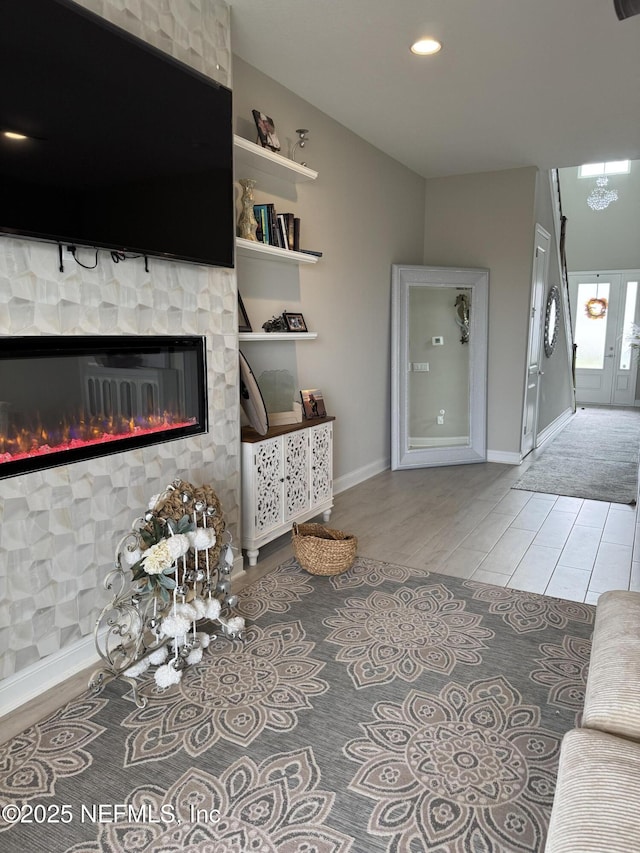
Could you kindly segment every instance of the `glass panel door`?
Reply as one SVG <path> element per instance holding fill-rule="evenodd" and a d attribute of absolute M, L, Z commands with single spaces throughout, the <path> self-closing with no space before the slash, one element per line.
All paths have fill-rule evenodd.
<path fill-rule="evenodd" d="M 609 405 L 634 405 L 637 364 L 629 339 L 636 321 L 638 306 L 638 281 L 624 274 L 570 274 L 570 293 L 574 326 L 574 339 L 577 346 L 576 355 L 576 398 L 578 403 Z"/>

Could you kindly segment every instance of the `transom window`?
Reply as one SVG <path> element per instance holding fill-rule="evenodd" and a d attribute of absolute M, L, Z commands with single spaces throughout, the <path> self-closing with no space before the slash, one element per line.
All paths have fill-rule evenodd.
<path fill-rule="evenodd" d="M 583 178 L 617 174 L 626 174 L 630 172 L 630 160 L 621 160 L 619 161 L 614 161 L 594 163 L 581 165 L 579 169 L 579 177 Z"/>

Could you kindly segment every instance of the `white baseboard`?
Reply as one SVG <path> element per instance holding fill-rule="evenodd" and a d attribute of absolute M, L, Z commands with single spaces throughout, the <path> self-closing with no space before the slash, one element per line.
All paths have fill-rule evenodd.
<path fill-rule="evenodd" d="M 513 465 L 520 465 L 522 461 L 522 457 L 520 452 L 510 452 L 487 450 L 487 461 L 490 462 Z"/>
<path fill-rule="evenodd" d="M 571 408 L 568 408 L 563 412 L 543 430 L 537 434 L 537 446 L 538 448 L 555 436 L 557 432 L 561 430 L 571 418 L 575 414 Z"/>
<path fill-rule="evenodd" d="M 334 480 L 334 494 L 338 494 L 386 470 L 390 468 L 390 458 L 388 457 L 376 461 L 353 471 Z"/>
<path fill-rule="evenodd" d="M 53 688 L 85 669 L 99 665 L 100 659 L 95 646 L 93 633 L 66 648 L 43 658 L 39 661 L 0 682 L 0 717 L 5 715 Z"/>

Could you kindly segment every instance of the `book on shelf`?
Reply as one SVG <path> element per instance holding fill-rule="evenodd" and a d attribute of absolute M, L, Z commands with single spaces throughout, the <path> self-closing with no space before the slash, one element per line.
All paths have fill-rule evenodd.
<path fill-rule="evenodd" d="M 256 204 L 254 207 L 254 215 L 258 224 L 256 235 L 258 241 L 266 244 L 270 244 L 270 236 L 267 206 L 266 204 Z"/>
<path fill-rule="evenodd" d="M 269 245 L 290 250 L 300 251 L 300 219 L 290 212 L 278 214 L 273 203 L 254 204 L 254 213 L 257 223 L 257 230 L 256 235 L 257 241 Z"/>
<path fill-rule="evenodd" d="M 268 214 L 269 226 L 269 240 L 270 244 L 276 247 L 283 248 L 279 225 L 274 203 L 269 203 L 266 205 Z"/>
<path fill-rule="evenodd" d="M 308 389 L 300 391 L 302 403 L 303 413 L 305 419 L 312 419 L 326 416 L 326 410 L 323 395 L 320 389 Z"/>
<path fill-rule="evenodd" d="M 282 247 L 286 249 L 291 249 L 288 232 L 288 224 L 286 218 L 286 214 L 278 214 L 277 216 L 279 228 L 279 232 L 280 238 L 282 242 Z"/>

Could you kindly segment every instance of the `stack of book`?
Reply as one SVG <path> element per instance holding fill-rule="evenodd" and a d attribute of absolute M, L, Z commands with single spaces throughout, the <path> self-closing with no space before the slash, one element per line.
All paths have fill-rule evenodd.
<path fill-rule="evenodd" d="M 273 203 L 254 205 L 254 213 L 258 226 L 256 236 L 259 242 L 285 249 L 300 251 L 300 219 L 292 213 L 277 213 Z"/>

